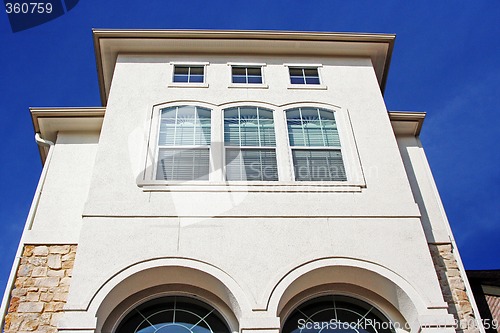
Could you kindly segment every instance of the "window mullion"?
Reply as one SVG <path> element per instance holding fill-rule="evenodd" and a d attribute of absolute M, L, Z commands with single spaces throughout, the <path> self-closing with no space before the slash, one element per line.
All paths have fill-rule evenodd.
<path fill-rule="evenodd" d="M 326 147 L 325 132 L 324 132 L 322 120 L 319 108 L 317 108 L 318 117 L 320 125 L 320 129 L 322 137 L 323 146 Z"/>

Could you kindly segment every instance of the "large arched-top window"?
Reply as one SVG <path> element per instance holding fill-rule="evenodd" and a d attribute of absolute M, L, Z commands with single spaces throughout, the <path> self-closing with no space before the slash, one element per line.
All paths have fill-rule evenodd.
<path fill-rule="evenodd" d="M 278 181 L 278 174 L 276 152 L 276 143 L 273 114 L 272 110 L 260 107 L 250 106 L 242 106 L 229 108 L 224 110 L 224 136 L 226 171 L 226 180 L 247 181 Z"/>
<path fill-rule="evenodd" d="M 209 305 L 199 300 L 187 297 L 166 296 L 154 299 L 140 305 L 132 310 L 122 321 L 115 333 L 231 333 L 227 324 L 219 312 Z"/>
<path fill-rule="evenodd" d="M 289 140 L 292 154 L 294 171 L 296 181 L 346 181 L 347 179 L 341 152 L 341 144 L 334 112 L 335 111 L 326 109 L 313 107 L 301 107 L 286 110 L 286 114 Z"/>
<path fill-rule="evenodd" d="M 209 180 L 211 132 L 211 110 L 203 107 L 187 105 L 179 106 L 169 107 L 161 109 L 158 140 L 158 153 L 156 179 L 161 180 L 187 181 L 190 180 Z"/>
<path fill-rule="evenodd" d="M 341 333 L 395 333 L 394 326 L 378 309 L 367 303 L 351 297 L 334 295 L 322 296 L 305 302 L 298 306 L 290 315 L 283 326 L 282 333 L 328 333 L 332 332 Z"/>

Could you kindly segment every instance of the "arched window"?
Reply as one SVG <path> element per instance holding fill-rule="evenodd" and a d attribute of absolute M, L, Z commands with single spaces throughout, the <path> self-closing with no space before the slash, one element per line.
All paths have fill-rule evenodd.
<path fill-rule="evenodd" d="M 347 179 L 341 152 L 341 145 L 334 112 L 333 110 L 311 107 L 301 107 L 286 110 L 287 123 L 289 139 L 289 143 L 292 150 L 293 165 L 296 181 L 346 181 Z"/>
<path fill-rule="evenodd" d="M 187 105 L 182 106 L 169 107 L 161 109 L 161 118 L 159 126 L 158 145 L 158 153 L 156 179 L 161 180 L 172 180 L 176 181 L 197 180 L 209 180 L 209 167 L 211 136 L 211 110 L 203 107 Z"/>
<path fill-rule="evenodd" d="M 278 174 L 276 152 L 276 143 L 273 114 L 272 110 L 260 107 L 250 106 L 242 106 L 229 108 L 224 110 L 224 136 L 226 171 L 226 180 L 247 181 L 278 181 Z"/>
<path fill-rule="evenodd" d="M 122 321 L 115 333 L 230 333 L 230 329 L 221 315 L 218 311 L 209 305 L 199 300 L 187 297 L 168 296 L 154 299 L 138 306 L 131 311 Z"/>
<path fill-rule="evenodd" d="M 331 332 L 354 333 L 395 333 L 394 326 L 378 309 L 367 303 L 351 297 L 335 295 L 321 296 L 305 302 L 298 306 L 290 315 L 283 326 L 282 333 L 327 333 Z"/>

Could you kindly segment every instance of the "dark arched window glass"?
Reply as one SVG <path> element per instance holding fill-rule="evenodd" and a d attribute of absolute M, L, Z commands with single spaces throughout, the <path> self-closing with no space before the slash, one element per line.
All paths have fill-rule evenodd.
<path fill-rule="evenodd" d="M 225 321 L 218 311 L 204 302 L 192 298 L 168 296 L 155 299 L 142 304 L 131 311 L 122 321 L 115 333 L 229 333 L 230 331 Z"/>
<path fill-rule="evenodd" d="M 354 333 L 395 333 L 394 325 L 378 310 L 367 303 L 351 297 L 330 295 L 316 298 L 301 304 L 293 311 L 287 319 L 283 327 L 282 333 L 327 333 L 331 332 Z"/>

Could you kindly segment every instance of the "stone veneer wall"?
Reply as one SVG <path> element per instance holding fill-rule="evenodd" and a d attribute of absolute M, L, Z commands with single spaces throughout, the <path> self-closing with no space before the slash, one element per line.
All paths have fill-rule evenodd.
<path fill-rule="evenodd" d="M 438 277 L 444 298 L 448 305 L 449 312 L 454 316 L 457 324 L 456 332 L 473 333 L 480 332 L 475 325 L 475 318 L 471 304 L 466 292 L 466 288 L 459 269 L 451 244 L 429 244 L 430 250 Z"/>
<path fill-rule="evenodd" d="M 6 315 L 4 328 L 5 333 L 18 332 L 34 332 L 53 333 L 57 332 L 57 323 L 63 312 L 63 307 L 67 299 L 77 247 L 76 245 L 27 245 L 24 249 L 15 280 L 15 286 L 11 293 L 10 305 Z"/>

